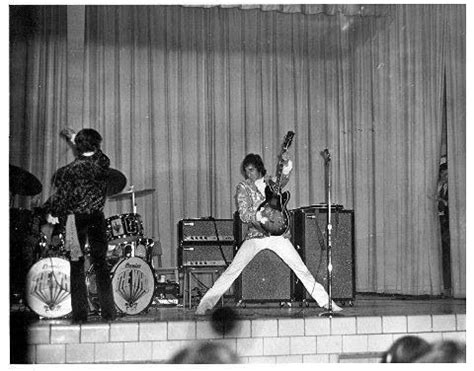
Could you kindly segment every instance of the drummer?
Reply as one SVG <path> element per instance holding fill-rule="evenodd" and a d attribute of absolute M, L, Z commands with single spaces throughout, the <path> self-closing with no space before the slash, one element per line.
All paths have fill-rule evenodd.
<path fill-rule="evenodd" d="M 114 320 L 116 315 L 109 271 L 106 262 L 107 245 L 106 234 L 106 224 L 103 211 L 106 197 L 107 177 L 110 161 L 108 157 L 101 151 L 100 146 L 102 139 L 101 135 L 94 129 L 82 129 L 76 134 L 70 129 L 65 129 L 60 133 L 66 137 L 74 149 L 77 156 L 74 161 L 65 166 L 58 169 L 52 178 L 56 191 L 46 202 L 44 206 L 47 213 L 48 223 L 55 224 L 60 222 L 65 224 L 66 236 L 65 248 L 70 250 L 71 262 L 71 300 L 73 321 L 78 323 L 87 321 L 88 311 L 87 291 L 84 268 L 84 250 L 87 241 L 90 247 L 91 263 L 96 267 L 97 285 L 102 319 L 109 321 Z"/>

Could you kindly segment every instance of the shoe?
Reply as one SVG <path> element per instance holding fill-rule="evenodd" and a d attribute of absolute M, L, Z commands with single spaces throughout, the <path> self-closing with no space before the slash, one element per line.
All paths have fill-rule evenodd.
<path fill-rule="evenodd" d="M 209 314 L 209 312 L 213 309 L 205 306 L 199 305 L 195 312 L 195 315 L 204 315 Z"/>
<path fill-rule="evenodd" d="M 337 303 L 332 302 L 332 311 L 335 312 L 341 312 L 343 309 L 336 304 Z M 321 307 L 325 309 L 328 310 L 329 310 L 329 304 L 326 304 Z"/>

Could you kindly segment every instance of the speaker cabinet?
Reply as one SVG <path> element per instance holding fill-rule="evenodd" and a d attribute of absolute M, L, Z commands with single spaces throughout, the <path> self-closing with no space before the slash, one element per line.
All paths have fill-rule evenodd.
<path fill-rule="evenodd" d="M 178 226 L 178 236 L 179 244 L 177 254 L 178 267 L 224 267 L 231 263 L 234 255 L 235 239 L 234 241 L 233 219 L 218 219 L 208 218 L 206 219 L 184 219 L 179 221 Z"/>
<path fill-rule="evenodd" d="M 235 282 L 235 297 L 237 301 L 248 302 L 289 302 L 292 300 L 293 284 L 293 274 L 287 265 L 282 261 L 280 257 L 270 250 L 263 250 L 257 254 L 254 258 L 244 269 Z M 241 222 L 238 213 L 234 213 L 234 229 L 236 242 L 240 248 L 247 231 L 247 225 Z"/>
<path fill-rule="evenodd" d="M 292 210 L 292 235 L 293 242 L 306 265 L 316 279 L 320 283 L 328 290 L 327 241 L 328 207 L 324 208 L 308 208 Z M 353 233 L 354 215 L 352 210 L 345 210 L 338 208 L 331 208 L 331 220 L 332 230 L 331 234 L 332 258 L 332 300 L 349 301 L 355 300 L 354 252 L 354 238 Z M 295 299 L 299 301 L 312 301 L 301 282 L 297 281 L 295 285 Z"/>
<path fill-rule="evenodd" d="M 292 300 L 291 279 L 291 271 L 287 266 L 275 253 L 270 250 L 263 250 L 257 254 L 244 270 L 236 282 L 236 300 L 247 302 L 288 302 Z"/>

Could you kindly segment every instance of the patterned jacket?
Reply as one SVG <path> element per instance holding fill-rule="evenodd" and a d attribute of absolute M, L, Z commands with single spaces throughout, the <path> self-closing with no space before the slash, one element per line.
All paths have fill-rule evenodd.
<path fill-rule="evenodd" d="M 245 179 L 238 184 L 236 188 L 236 192 L 235 196 L 237 209 L 239 213 L 241 221 L 248 224 L 248 228 L 245 240 L 253 238 L 261 238 L 266 237 L 256 219 L 256 212 L 261 203 L 266 199 L 264 194 L 261 193 L 253 181 L 249 179 Z M 282 188 L 288 183 L 290 174 L 282 174 L 281 181 Z M 290 238 L 290 234 L 288 230 L 282 237 Z M 268 180 L 269 176 L 264 179 Z"/>
<path fill-rule="evenodd" d="M 73 162 L 57 170 L 53 177 L 53 183 L 56 188 L 56 192 L 47 200 L 44 206 L 45 211 L 56 217 L 65 217 L 70 214 L 88 214 L 98 211 L 102 211 L 105 205 L 107 182 L 107 176 L 110 163 L 110 159 L 101 151 L 99 150 L 90 156 L 79 155 Z"/>

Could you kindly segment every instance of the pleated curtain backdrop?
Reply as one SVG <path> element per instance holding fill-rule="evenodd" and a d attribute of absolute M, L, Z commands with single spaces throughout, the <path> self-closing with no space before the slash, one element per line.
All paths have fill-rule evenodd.
<path fill-rule="evenodd" d="M 448 155 L 450 178 L 452 257 L 455 297 L 465 297 L 465 7 L 461 5 L 394 5 L 384 9 L 383 15 L 355 16 L 272 12 L 256 9 L 161 6 L 80 6 L 84 27 L 79 39 L 69 31 L 68 58 L 64 58 L 64 7 L 51 7 L 50 14 L 38 7 L 43 16 L 40 29 L 13 55 L 26 56 L 26 83 L 19 79 L 11 82 L 12 92 L 27 91 L 23 103 L 12 104 L 10 162 L 35 173 L 44 184 L 43 199 L 52 191 L 49 182 L 54 169 L 71 160 L 65 144 L 57 134 L 62 126 L 93 127 L 104 135 L 104 148 L 114 167 L 123 172 L 136 190 L 155 188 L 155 192 L 137 197 L 137 211 L 142 215 L 147 237 L 162 240 L 164 266 L 176 266 L 177 223 L 180 219 L 201 217 L 230 218 L 235 209 L 234 190 L 241 178 L 240 163 L 247 152 L 261 153 L 268 170 L 273 173 L 281 142 L 288 129 L 297 132 L 290 154 L 296 166 L 288 188 L 292 195 L 290 209 L 325 201 L 324 161 L 319 153 L 327 147 L 332 154 L 332 201 L 355 211 L 356 287 L 358 292 L 437 295 L 442 292 L 440 243 L 436 196 L 444 99 L 447 103 Z M 130 199 L 108 200 L 106 216 L 131 212 Z M 68 72 L 67 102 L 61 87 L 66 60 Z M 58 36 L 54 37 L 44 31 L 54 22 Z M 25 137 L 29 138 L 26 147 L 16 147 Z M 67 106 L 67 121 L 62 117 Z M 37 61 L 46 57 L 46 65 Z"/>

